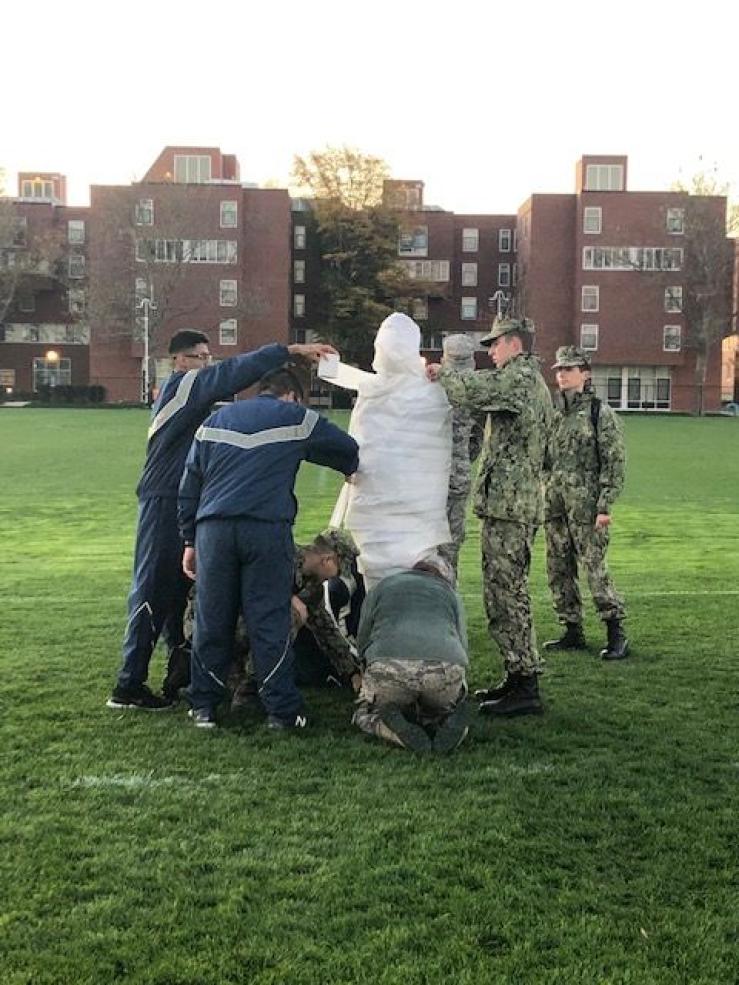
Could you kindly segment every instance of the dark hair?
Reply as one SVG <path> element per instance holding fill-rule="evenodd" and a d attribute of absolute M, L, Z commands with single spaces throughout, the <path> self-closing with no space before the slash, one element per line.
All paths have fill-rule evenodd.
<path fill-rule="evenodd" d="M 280 368 L 264 375 L 257 383 L 257 393 L 270 393 L 279 397 L 293 392 L 300 403 L 304 398 L 304 392 L 303 387 L 295 373 L 286 368 Z"/>
<path fill-rule="evenodd" d="M 189 329 L 185 329 L 177 332 L 171 337 L 168 347 L 168 351 L 170 355 L 175 355 L 187 349 L 199 344 L 209 344 L 209 340 L 208 336 L 201 332 Z"/>

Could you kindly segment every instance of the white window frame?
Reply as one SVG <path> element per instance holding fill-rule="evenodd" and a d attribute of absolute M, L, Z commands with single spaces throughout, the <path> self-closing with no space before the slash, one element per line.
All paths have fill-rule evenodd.
<path fill-rule="evenodd" d="M 518 235 L 517 228 L 514 228 L 513 233 L 513 252 L 517 254 L 518 246 Z"/>
<path fill-rule="evenodd" d="M 150 226 L 154 224 L 154 204 L 153 199 L 139 199 L 135 205 L 134 214 L 134 221 L 136 226 Z"/>
<path fill-rule="evenodd" d="M 33 391 L 37 392 L 40 386 L 47 385 L 60 386 L 71 385 L 71 359 L 67 357 L 61 357 L 54 363 L 50 363 L 46 357 L 33 357 Z"/>
<path fill-rule="evenodd" d="M 306 225 L 296 225 L 293 230 L 294 240 L 294 249 L 299 250 L 304 250 L 306 247 Z"/>
<path fill-rule="evenodd" d="M 223 319 L 219 324 L 219 344 L 223 346 L 238 345 L 238 323 L 236 318 Z"/>
<path fill-rule="evenodd" d="M 599 312 L 599 285 L 582 285 L 581 290 L 581 312 Z M 594 302 L 593 304 L 586 304 L 586 298 L 590 297 Z"/>
<path fill-rule="evenodd" d="M 478 316 L 478 301 L 477 297 L 468 296 L 468 297 L 463 296 L 460 301 L 460 316 L 461 320 L 476 320 Z"/>
<path fill-rule="evenodd" d="M 624 271 L 675 271 L 681 269 L 684 259 L 684 252 L 683 248 L 665 247 L 583 247 L 582 270 Z"/>
<path fill-rule="evenodd" d="M 446 260 L 411 260 L 407 259 L 401 261 L 406 269 L 407 275 L 410 279 L 419 279 L 438 283 L 450 281 L 450 261 Z"/>
<path fill-rule="evenodd" d="M 462 229 L 462 252 L 478 252 L 479 248 L 479 228 L 469 227 Z"/>
<path fill-rule="evenodd" d="M 501 228 L 498 232 L 498 248 L 499 252 L 512 252 L 512 230 L 509 228 Z"/>
<path fill-rule="evenodd" d="M 219 306 L 224 307 L 236 307 L 238 303 L 238 281 L 235 279 L 221 279 L 219 282 Z"/>
<path fill-rule="evenodd" d="M 685 208 L 671 207 L 666 210 L 665 228 L 668 234 L 673 235 L 684 235 L 685 229 Z"/>
<path fill-rule="evenodd" d="M 71 244 L 83 244 L 85 241 L 85 221 L 80 219 L 70 219 L 67 223 L 67 241 Z"/>
<path fill-rule="evenodd" d="M 683 309 L 683 288 L 681 285 L 665 286 L 664 293 L 664 311 L 668 313 L 682 313 Z"/>
<path fill-rule="evenodd" d="M 12 368 L 5 368 L 7 369 L 0 368 L 0 387 L 13 389 L 16 385 L 16 370 Z"/>
<path fill-rule="evenodd" d="M 174 154 L 174 179 L 176 183 L 196 184 L 208 182 L 212 179 L 212 161 L 210 155 L 184 155 Z"/>
<path fill-rule="evenodd" d="M 305 317 L 305 294 L 294 294 L 293 301 L 293 315 L 297 318 Z"/>
<path fill-rule="evenodd" d="M 85 277 L 85 256 L 82 254 L 70 254 L 68 257 L 68 263 L 67 267 L 68 271 L 68 277 L 71 279 L 81 279 Z"/>
<path fill-rule="evenodd" d="M 498 263 L 497 283 L 498 287 L 510 287 L 511 283 L 511 276 L 510 263 Z"/>
<path fill-rule="evenodd" d="M 424 297 L 413 298 L 411 307 L 412 313 L 412 318 L 416 321 L 424 321 L 428 320 L 428 299 Z"/>
<path fill-rule="evenodd" d="M 682 325 L 669 324 L 663 326 L 663 352 L 678 352 L 682 351 Z M 677 344 L 673 344 L 676 339 Z"/>
<path fill-rule="evenodd" d="M 398 241 L 398 255 L 404 257 L 427 257 L 429 240 L 428 231 L 428 226 L 419 226 L 400 229 Z"/>
<path fill-rule="evenodd" d="M 84 314 L 86 307 L 86 293 L 84 288 L 70 288 L 67 293 L 68 309 L 68 313 L 72 315 L 80 315 Z"/>
<path fill-rule="evenodd" d="M 586 206 L 583 210 L 583 234 L 592 235 L 602 233 L 602 207 L 598 206 Z"/>
<path fill-rule="evenodd" d="M 477 262 L 463 262 L 461 265 L 461 284 L 463 287 L 474 286 L 474 287 L 478 286 L 478 266 Z"/>
<path fill-rule="evenodd" d="M 238 224 L 238 202 L 235 200 L 222 200 L 220 203 L 220 228 L 237 228 Z"/>
<path fill-rule="evenodd" d="M 581 323 L 580 330 L 580 348 L 586 351 L 597 351 L 599 339 L 599 325 L 596 323 Z"/>
<path fill-rule="evenodd" d="M 624 168 L 622 164 L 605 164 L 591 163 L 586 166 L 586 172 L 585 191 L 624 191 Z"/>
<path fill-rule="evenodd" d="M 304 284 L 306 280 L 306 261 L 303 259 L 296 259 L 293 263 L 293 283 L 298 284 Z"/>

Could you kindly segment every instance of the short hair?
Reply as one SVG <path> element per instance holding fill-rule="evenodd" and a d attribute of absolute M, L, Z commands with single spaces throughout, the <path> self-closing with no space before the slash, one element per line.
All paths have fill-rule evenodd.
<path fill-rule="evenodd" d="M 257 393 L 270 393 L 279 397 L 293 392 L 301 403 L 304 398 L 304 392 L 302 384 L 295 373 L 286 368 L 280 368 L 264 375 L 257 383 Z"/>
<path fill-rule="evenodd" d="M 528 331 L 517 331 L 515 330 L 507 333 L 509 337 L 515 337 L 519 339 L 522 347 L 522 351 L 526 354 L 530 354 L 534 350 L 535 337 L 533 333 Z"/>
<path fill-rule="evenodd" d="M 177 331 L 171 338 L 168 347 L 168 351 L 170 355 L 175 355 L 187 349 L 199 344 L 209 344 L 210 341 L 207 335 L 199 331 L 188 329 Z"/>

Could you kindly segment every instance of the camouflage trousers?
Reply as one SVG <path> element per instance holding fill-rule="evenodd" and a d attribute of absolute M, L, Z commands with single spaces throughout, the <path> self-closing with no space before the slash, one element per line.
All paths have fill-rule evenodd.
<path fill-rule="evenodd" d="M 388 660 L 371 662 L 365 671 L 352 722 L 365 732 L 376 736 L 382 709 L 390 704 L 396 706 L 420 725 L 440 725 L 467 694 L 465 667 L 460 665 L 436 661 L 408 660 Z"/>
<path fill-rule="evenodd" d="M 528 579 L 531 559 L 531 550 L 536 530 L 535 526 L 492 518 L 483 520 L 481 532 L 483 595 L 490 635 L 498 646 L 507 672 L 528 675 L 540 673 L 544 667 L 538 654 L 532 616 Z"/>
<path fill-rule="evenodd" d="M 438 547 L 439 554 L 453 567 L 456 579 L 459 553 L 465 539 L 467 506 L 469 495 L 469 491 L 462 493 L 449 492 L 447 503 L 447 514 L 451 536 L 451 542 Z"/>
<path fill-rule="evenodd" d="M 582 600 L 578 582 L 578 563 L 584 568 L 595 607 L 602 621 L 625 618 L 625 608 L 608 571 L 605 558 L 609 540 L 608 527 L 596 531 L 592 523 L 581 523 L 565 516 L 546 520 L 545 530 L 546 540 L 547 574 L 555 611 L 561 623 L 582 623 Z"/>

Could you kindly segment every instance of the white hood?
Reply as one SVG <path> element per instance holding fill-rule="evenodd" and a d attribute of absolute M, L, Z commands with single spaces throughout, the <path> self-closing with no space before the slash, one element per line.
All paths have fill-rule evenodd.
<path fill-rule="evenodd" d="M 420 355 L 421 332 L 418 324 L 404 313 L 391 313 L 381 324 L 375 337 L 373 368 L 379 375 L 409 375 L 415 377 L 424 376 L 424 363 Z"/>

